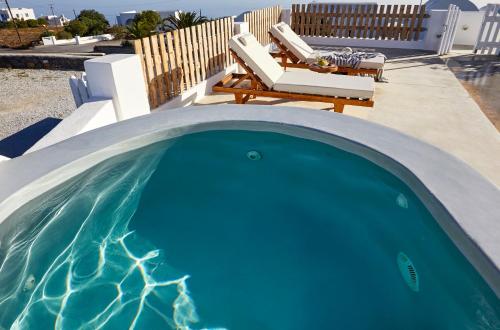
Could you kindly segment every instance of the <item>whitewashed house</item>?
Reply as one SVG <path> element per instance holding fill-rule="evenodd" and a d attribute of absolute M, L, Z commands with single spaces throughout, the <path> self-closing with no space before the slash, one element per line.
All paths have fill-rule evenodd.
<path fill-rule="evenodd" d="M 39 17 L 42 18 L 46 19 L 49 25 L 49 26 L 53 26 L 57 27 L 59 26 L 63 26 L 69 23 L 71 20 L 66 17 L 63 14 L 58 16 L 56 15 L 47 15 Z"/>
<path fill-rule="evenodd" d="M 11 8 L 12 16 L 11 18 L 10 11 L 6 8 L 0 8 L 0 21 L 10 21 L 13 17 L 14 19 L 23 20 L 36 19 L 35 12 L 34 14 L 34 9 L 30 8 Z"/>

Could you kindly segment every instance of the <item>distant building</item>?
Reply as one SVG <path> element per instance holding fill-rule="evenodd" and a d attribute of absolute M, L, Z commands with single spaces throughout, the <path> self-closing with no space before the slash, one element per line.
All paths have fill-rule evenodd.
<path fill-rule="evenodd" d="M 33 9 L 31 8 L 11 8 L 12 14 L 13 17 L 11 17 L 9 10 L 6 8 L 0 8 L 0 21 L 9 21 L 13 19 L 23 20 L 36 19 L 36 17 Z"/>
<path fill-rule="evenodd" d="M 430 0 L 425 3 L 426 7 L 426 10 L 432 10 L 432 9 L 436 10 L 437 9 L 446 10 L 448 9 L 450 4 L 453 4 L 459 7 L 461 11 L 477 11 L 479 10 L 477 6 L 475 4 L 468 0 Z"/>
<path fill-rule="evenodd" d="M 138 13 L 138 12 L 134 10 L 132 11 L 121 12 L 116 18 L 117 18 L 117 24 L 121 26 L 123 26 L 130 25 L 132 22 L 134 18 Z"/>
<path fill-rule="evenodd" d="M 132 22 L 135 16 L 141 12 L 139 12 L 134 10 L 132 11 L 128 11 L 120 13 L 116 18 L 117 18 L 117 24 L 123 26 L 130 25 Z M 163 20 L 164 19 L 173 15 L 178 16 L 179 11 L 157 11 L 155 10 L 160 16 Z"/>
<path fill-rule="evenodd" d="M 58 15 L 60 16 L 54 15 L 47 15 L 39 17 L 44 19 L 47 20 L 49 26 L 53 26 L 55 27 L 59 26 L 63 26 L 70 22 L 70 19 L 69 19 L 63 15 Z"/>

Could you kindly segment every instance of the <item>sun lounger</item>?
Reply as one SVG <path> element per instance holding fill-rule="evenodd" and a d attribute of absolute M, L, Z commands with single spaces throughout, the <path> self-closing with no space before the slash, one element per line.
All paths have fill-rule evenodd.
<path fill-rule="evenodd" d="M 259 96 L 288 99 L 333 103 L 335 112 L 342 112 L 345 105 L 373 107 L 374 81 L 372 77 L 359 77 L 325 74 L 302 70 L 285 71 L 260 44 L 252 34 L 244 33 L 230 38 L 229 45 L 231 54 L 247 73 L 241 74 L 230 73 L 213 87 L 213 91 L 220 92 L 233 93 L 237 104 L 246 103 L 249 99 Z"/>
<path fill-rule="evenodd" d="M 309 64 L 315 61 L 319 53 L 315 51 L 292 30 L 288 24 L 282 22 L 272 26 L 269 32 L 272 41 L 279 48 L 279 52 L 274 55 L 281 58 L 281 65 L 285 67 L 289 67 L 308 68 Z M 385 61 L 385 56 L 379 55 L 370 58 L 366 58 L 361 61 L 358 68 L 346 67 L 339 66 L 338 73 L 342 73 L 350 75 L 358 75 L 363 74 L 372 75 L 381 79 Z"/>

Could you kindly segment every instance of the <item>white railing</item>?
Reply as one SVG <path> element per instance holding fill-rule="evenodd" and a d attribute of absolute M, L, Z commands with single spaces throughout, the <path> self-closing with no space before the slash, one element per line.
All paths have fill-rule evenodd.
<path fill-rule="evenodd" d="M 476 44 L 474 48 L 474 53 L 486 54 L 491 55 L 500 55 L 500 4 L 488 4 L 483 18 L 483 22 L 478 36 Z"/>
<path fill-rule="evenodd" d="M 443 31 L 441 35 L 441 41 L 437 53 L 439 55 L 444 55 L 450 52 L 452 48 L 454 42 L 457 29 L 457 24 L 460 17 L 461 11 L 459 7 L 455 5 L 451 4 L 449 6 L 447 15 L 445 23 L 443 26 Z"/>

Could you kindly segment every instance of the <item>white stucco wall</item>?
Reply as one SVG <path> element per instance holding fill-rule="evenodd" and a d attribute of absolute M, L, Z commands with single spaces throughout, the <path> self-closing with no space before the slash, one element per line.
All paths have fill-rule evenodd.
<path fill-rule="evenodd" d="M 44 148 L 72 137 L 79 134 L 104 126 L 118 122 L 117 121 L 112 100 L 99 100 L 96 101 L 85 103 L 62 121 L 52 130 L 29 149 L 26 153 L 29 153 Z"/>
<path fill-rule="evenodd" d="M 13 17 L 20 20 L 36 19 L 36 17 L 33 9 L 31 8 L 18 8 L 12 7 L 11 10 Z M 0 21 L 11 20 L 10 14 L 8 10 L 5 8 L 1 8 L 0 11 Z M 4 19 L 1 17 L 6 17 L 9 19 Z"/>
<path fill-rule="evenodd" d="M 475 45 L 476 40 L 478 36 L 484 14 L 484 11 L 462 11 L 461 15 L 458 22 L 457 30 L 454 45 L 466 45 L 471 46 Z"/>
<path fill-rule="evenodd" d="M 144 80 L 143 72 L 139 56 L 134 54 L 113 54 L 85 61 L 84 65 L 86 73 L 87 84 L 90 97 L 102 99 L 112 99 L 118 121 L 149 114 L 150 110 L 146 87 Z"/>

